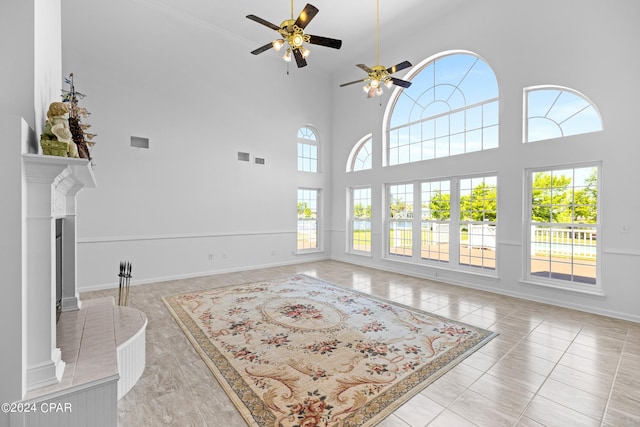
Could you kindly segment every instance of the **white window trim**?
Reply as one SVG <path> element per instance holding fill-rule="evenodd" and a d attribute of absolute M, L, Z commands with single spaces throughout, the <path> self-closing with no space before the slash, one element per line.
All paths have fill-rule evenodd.
<path fill-rule="evenodd" d="M 531 142 L 528 140 L 529 130 L 529 119 L 528 104 L 529 93 L 532 92 L 542 90 L 559 90 L 568 92 L 580 97 L 589 103 L 594 109 L 598 115 L 602 129 L 604 129 L 604 125 L 601 113 L 596 104 L 584 94 L 574 89 L 568 87 L 556 85 L 539 85 L 535 86 L 527 87 L 523 89 L 523 129 L 522 142 L 527 144 L 531 143 L 535 143 L 560 139 L 566 137 L 563 136 L 556 138 L 537 140 Z M 592 133 L 598 131 L 590 131 L 585 134 Z M 576 135 L 584 135 L 584 133 Z"/>
<path fill-rule="evenodd" d="M 382 258 L 387 260 L 432 267 L 439 270 L 468 273 L 489 278 L 497 278 L 499 271 L 498 267 L 499 261 L 499 223 L 496 219 L 496 236 L 495 259 L 496 265 L 494 269 L 460 264 L 460 246 L 459 242 L 460 218 L 460 181 L 464 179 L 494 176 L 498 178 L 498 172 L 493 171 L 478 174 L 451 176 L 417 180 L 386 183 L 384 187 L 384 218 L 383 225 L 384 229 L 383 238 Z M 421 258 L 421 212 L 416 213 L 416 206 L 421 206 L 422 202 L 421 186 L 422 182 L 450 180 L 450 196 L 451 204 L 449 226 L 449 241 L 456 244 L 450 244 L 449 261 L 445 262 Z M 393 185 L 402 185 L 404 184 L 413 184 L 413 196 L 414 212 L 412 220 L 412 233 L 413 243 L 411 256 L 397 255 L 389 253 L 390 241 L 389 189 Z M 416 251 L 416 241 L 418 242 Z M 497 187 L 499 192 L 499 183 Z"/>
<path fill-rule="evenodd" d="M 295 254 L 298 255 L 313 253 L 323 252 L 323 245 L 324 241 L 321 237 L 323 233 L 323 221 L 321 221 L 322 215 L 322 191 L 320 188 L 302 187 L 297 187 L 296 194 L 298 190 L 311 190 L 316 191 L 316 219 L 315 217 L 316 225 L 316 248 L 307 248 L 299 249 L 297 244 L 298 240 L 297 236 L 298 230 L 298 223 L 300 219 L 296 217 L 296 229 L 295 250 Z M 300 200 L 296 197 L 297 201 Z"/>
<path fill-rule="evenodd" d="M 382 167 L 401 166 L 407 163 L 391 165 L 389 157 L 390 129 L 391 131 L 390 123 L 392 115 L 401 92 L 403 88 L 395 86 L 392 92 L 386 106 L 383 116 L 382 123 Z M 474 56 L 482 61 L 493 70 L 488 61 L 482 56 L 472 51 L 456 49 L 454 50 L 449 50 L 437 53 L 425 59 L 411 68 L 403 78 L 404 79 L 410 81 L 426 67 L 431 63 L 447 56 L 459 54 L 466 55 L 470 55 Z M 500 96 L 499 94 L 500 86 L 498 82 L 498 95 L 496 98 L 500 106 Z M 421 162 L 430 161 L 441 159 L 436 157 L 435 159 L 423 160 Z M 473 152 L 469 153 L 464 153 L 459 155 L 476 153 Z M 496 82 L 498 78 L 494 71 Z M 500 142 L 498 140 L 498 149 Z M 499 121 L 498 126 L 501 126 Z"/>
<path fill-rule="evenodd" d="M 371 257 L 373 248 L 371 246 L 369 251 L 363 251 L 354 249 L 353 244 L 353 237 L 354 231 L 353 223 L 355 219 L 353 213 L 355 204 L 354 201 L 354 190 L 363 189 L 369 189 L 372 196 L 373 195 L 372 186 L 357 186 L 355 187 L 351 187 L 347 189 L 347 204 L 348 208 L 347 217 L 347 231 L 348 235 L 346 240 L 347 252 L 353 254 Z M 369 218 L 371 233 L 373 236 L 373 225 L 372 218 Z M 370 246 L 374 243 L 371 235 Z M 370 199 L 370 203 L 372 203 L 372 199 Z"/>
<path fill-rule="evenodd" d="M 373 149 L 373 143 L 372 132 L 360 139 L 354 146 L 349 154 L 347 161 L 346 168 L 346 173 L 353 172 L 359 172 L 354 169 L 355 167 L 355 163 L 361 150 L 366 143 L 371 139 Z M 369 170 L 368 168 L 363 170 Z M 373 157 L 373 152 L 371 154 Z M 373 162 L 372 167 L 373 169 Z"/>
<path fill-rule="evenodd" d="M 523 261 L 523 278 L 520 282 L 524 284 L 557 289 L 583 294 L 601 297 L 606 295 L 602 286 L 601 274 L 602 256 L 602 245 L 599 241 L 596 248 L 596 284 L 584 284 L 556 279 L 539 277 L 531 274 L 531 224 L 532 196 L 531 192 L 532 180 L 533 175 L 537 172 L 568 169 L 573 169 L 587 167 L 597 167 L 598 191 L 597 222 L 594 227 L 598 236 L 602 236 L 601 231 L 601 188 L 602 162 L 590 162 L 588 163 L 568 164 L 531 168 L 525 169 L 525 182 L 526 194 L 524 204 L 525 220 L 523 224 L 523 236 L 524 250 L 522 251 Z"/>
<path fill-rule="evenodd" d="M 296 163 L 299 159 L 299 156 L 297 154 L 297 150 L 298 144 L 304 144 L 316 147 L 317 158 L 316 159 L 317 167 L 315 172 L 311 171 L 306 171 L 298 169 L 296 165 L 297 172 L 302 173 L 317 174 L 321 172 L 321 167 L 322 167 L 320 159 L 321 158 L 320 147 L 320 137 L 318 131 L 313 126 L 305 125 L 298 128 L 298 132 L 303 128 L 309 129 L 314 135 L 316 139 L 314 140 L 298 137 L 295 139 L 297 140 L 296 147 Z"/>

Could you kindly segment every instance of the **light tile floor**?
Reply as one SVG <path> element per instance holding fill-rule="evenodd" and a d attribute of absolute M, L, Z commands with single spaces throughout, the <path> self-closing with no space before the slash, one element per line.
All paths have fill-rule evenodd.
<path fill-rule="evenodd" d="M 245 422 L 169 314 L 160 297 L 219 286 L 265 280 L 297 273 L 303 273 L 495 331 L 501 334 L 444 375 L 380 423 L 379 427 L 552 426 L 640 426 L 640 324 L 610 318 L 407 276 L 331 261 L 324 261 L 130 287 L 130 305 L 144 311 L 148 318 L 147 341 L 147 366 L 141 379 L 118 404 L 119 426 L 154 426 L 164 425 L 225 427 L 246 426 Z M 81 298 L 87 299 L 117 294 L 116 289 L 82 293 Z"/>

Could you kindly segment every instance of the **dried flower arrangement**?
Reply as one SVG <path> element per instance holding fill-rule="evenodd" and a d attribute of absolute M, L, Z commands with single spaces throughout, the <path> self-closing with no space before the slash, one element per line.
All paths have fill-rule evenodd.
<path fill-rule="evenodd" d="M 65 78 L 65 82 L 70 86 L 69 90 L 63 90 L 63 102 L 68 103 L 69 107 L 69 126 L 72 136 L 73 141 L 77 146 L 79 157 L 91 160 L 89 147 L 94 146 L 93 138 L 97 135 L 86 132 L 90 125 L 82 123 L 82 119 L 87 117 L 91 114 L 85 108 L 78 106 L 78 99 L 83 99 L 86 95 L 76 91 L 73 79 L 73 73 L 71 73 L 68 78 Z"/>

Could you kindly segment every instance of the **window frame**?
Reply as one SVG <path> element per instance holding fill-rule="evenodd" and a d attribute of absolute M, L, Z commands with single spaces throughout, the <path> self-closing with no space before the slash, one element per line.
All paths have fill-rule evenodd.
<path fill-rule="evenodd" d="M 349 208 L 348 223 L 349 227 L 348 228 L 349 237 L 347 245 L 348 245 L 348 252 L 361 255 L 371 256 L 372 252 L 372 213 L 372 186 L 360 186 L 358 187 L 350 187 L 348 194 L 349 200 L 348 204 Z M 355 218 L 356 192 L 362 190 L 369 190 L 369 195 L 368 199 L 370 211 L 368 219 L 364 218 Z M 356 249 L 355 241 L 354 237 L 355 237 L 356 226 L 355 225 L 356 221 L 367 222 L 368 220 L 369 229 L 368 250 Z"/>
<path fill-rule="evenodd" d="M 306 125 L 299 128 L 297 134 L 297 142 L 296 146 L 297 150 L 297 170 L 298 172 L 315 174 L 320 173 L 320 153 L 318 132 L 310 126 Z M 303 154 L 306 146 L 309 149 L 315 149 L 315 157 L 309 156 L 305 157 Z M 314 168 L 305 169 L 304 165 L 307 160 L 311 164 L 315 164 L 315 170 L 311 170 Z M 312 138 L 308 138 L 304 136 L 307 132 L 314 136 Z M 301 166 L 301 161 L 302 163 L 302 169 Z"/>
<path fill-rule="evenodd" d="M 490 71 L 496 86 L 496 96 L 467 104 L 460 108 L 454 108 L 447 112 L 433 115 L 426 118 L 422 118 L 391 127 L 394 112 L 403 92 L 400 88 L 396 88 L 392 94 L 384 115 L 383 124 L 383 167 L 399 166 L 420 161 L 434 160 L 457 155 L 469 154 L 490 149 L 499 148 L 500 106 L 499 87 L 495 73 L 486 60 L 474 52 L 461 50 L 454 50 L 441 53 L 428 58 L 409 72 L 405 79 L 410 81 L 434 63 L 447 57 L 458 55 L 472 56 L 478 61 L 482 61 Z M 451 151 L 452 144 L 451 140 L 452 134 L 450 128 L 447 136 L 447 149 L 449 154 L 445 156 L 438 156 L 436 137 L 434 130 L 433 145 L 433 157 L 424 158 L 421 153 L 420 159 L 394 162 L 392 158 L 392 132 L 405 128 L 409 129 L 414 126 L 426 123 L 429 119 L 434 121 L 439 118 L 450 117 L 456 112 L 467 112 L 479 107 L 483 107 L 495 103 L 496 113 L 496 124 L 485 125 L 483 115 L 481 114 L 482 125 L 473 131 L 479 131 L 482 136 L 480 143 L 480 149 L 467 151 L 467 138 L 471 130 L 467 131 L 465 122 L 465 129 L 461 134 L 464 139 L 464 151 L 457 153 Z M 484 147 L 484 137 L 489 128 L 494 128 L 495 134 L 495 146 Z M 422 151 L 427 140 L 421 140 L 418 148 Z M 411 154 L 411 142 L 407 148 Z"/>
<path fill-rule="evenodd" d="M 371 159 L 371 166 L 367 168 L 364 167 L 356 170 L 356 165 L 360 158 L 360 154 L 365 147 L 369 144 L 371 145 L 367 158 L 373 159 L 373 141 L 372 132 L 363 137 L 355 144 L 350 153 L 347 162 L 346 172 L 356 172 L 373 169 L 373 162 Z"/>
<path fill-rule="evenodd" d="M 297 190 L 297 212 L 301 201 L 300 196 L 300 191 L 308 191 L 315 192 L 316 200 L 315 218 L 300 218 L 300 214 L 297 214 L 296 229 L 296 244 L 295 248 L 297 254 L 318 252 L 322 251 L 321 226 L 321 216 L 322 218 L 321 209 L 321 196 L 322 192 L 320 188 L 298 187 Z M 300 241 L 312 241 L 313 239 L 309 238 L 308 240 L 300 239 L 300 227 L 301 223 L 314 223 L 315 227 L 315 247 L 311 246 L 307 247 L 300 247 Z M 303 231 L 312 230 L 305 226 L 302 227 Z M 308 199 L 303 199 L 304 201 Z"/>
<path fill-rule="evenodd" d="M 593 229 L 597 236 L 602 236 L 601 229 L 601 193 L 602 161 L 527 168 L 525 172 L 526 195 L 524 211 L 526 215 L 523 225 L 523 240 L 525 248 L 523 252 L 523 274 L 525 283 L 601 296 L 604 295 L 601 277 L 602 253 L 602 246 L 600 238 L 596 238 L 595 260 L 595 283 L 588 283 L 571 280 L 566 280 L 549 277 L 543 277 L 532 273 L 531 265 L 533 253 L 532 229 L 534 224 L 564 227 L 589 228 Z M 540 172 L 548 172 L 580 169 L 596 167 L 597 190 L 596 223 L 588 224 L 578 222 L 564 223 L 549 222 L 545 223 L 534 222 L 532 218 L 533 202 L 532 204 L 534 175 Z M 573 272 L 575 261 L 571 260 L 571 268 Z M 552 255 L 550 252 L 549 259 L 551 264 Z"/>
<path fill-rule="evenodd" d="M 528 144 L 564 138 L 569 136 L 582 135 L 602 131 L 604 128 L 602 116 L 596 104 L 591 101 L 586 95 L 574 89 L 567 87 L 555 85 L 540 85 L 523 88 L 523 143 Z M 541 91 L 559 91 L 560 93 L 549 107 L 546 114 L 548 114 L 555 105 L 557 101 L 564 92 L 568 93 L 580 98 L 585 101 L 587 105 L 580 110 L 575 112 L 560 122 L 547 117 L 530 117 L 529 113 L 529 95 L 534 92 L 539 92 Z M 599 120 L 599 129 L 595 129 L 577 133 L 571 133 L 567 135 L 561 125 L 590 107 L 593 109 Z M 543 118 L 554 123 L 559 130 L 560 134 L 559 136 L 530 140 L 529 129 L 530 131 L 530 120 L 534 118 Z"/>
<path fill-rule="evenodd" d="M 460 263 L 461 231 L 461 226 L 463 222 L 460 218 L 460 181 L 465 179 L 482 178 L 496 178 L 496 192 L 499 186 L 498 174 L 494 172 L 487 172 L 478 174 L 453 176 L 386 183 L 385 188 L 384 249 L 382 254 L 384 259 L 405 262 L 420 265 L 426 265 L 436 268 L 482 275 L 493 277 L 498 277 L 499 244 L 497 244 L 498 238 L 498 223 L 496 217 L 495 224 L 495 240 L 494 251 L 495 267 L 491 268 L 469 264 Z M 447 262 L 422 257 L 422 183 L 438 181 L 449 181 L 450 192 L 449 235 L 449 258 Z M 391 185 L 413 185 L 413 214 L 411 218 L 411 234 L 412 238 L 411 255 L 399 255 L 391 252 L 391 217 L 390 213 Z M 419 213 L 415 212 L 416 206 L 420 207 Z M 499 201 L 496 196 L 496 206 Z"/>

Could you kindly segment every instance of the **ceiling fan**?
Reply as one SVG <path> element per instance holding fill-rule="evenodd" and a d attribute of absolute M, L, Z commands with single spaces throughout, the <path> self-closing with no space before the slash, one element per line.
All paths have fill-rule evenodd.
<path fill-rule="evenodd" d="M 369 98 L 382 95 L 383 91 L 381 86 L 384 85 L 389 89 L 393 84 L 407 89 L 411 84 L 411 82 L 390 76 L 397 72 L 412 66 L 409 61 L 405 61 L 388 68 L 379 64 L 379 0 L 376 0 L 377 9 L 376 12 L 376 65 L 372 67 L 362 64 L 355 65 L 369 74 L 366 78 L 346 83 L 339 85 L 342 87 L 362 82 L 368 83 L 363 88 Z"/>
<path fill-rule="evenodd" d="M 306 43 L 329 47 L 336 49 L 340 49 L 342 42 L 341 40 L 307 34 L 303 31 L 319 11 L 314 5 L 307 4 L 301 12 L 297 19 L 294 18 L 293 0 L 291 2 L 291 19 L 285 20 L 278 26 L 272 23 L 254 15 L 246 15 L 247 18 L 270 28 L 278 32 L 281 37 L 254 50 L 250 53 L 257 55 L 272 48 L 278 51 L 286 44 L 286 49 L 283 59 L 289 63 L 293 53 L 298 69 L 307 65 L 306 59 L 311 52 L 303 45 Z"/>

